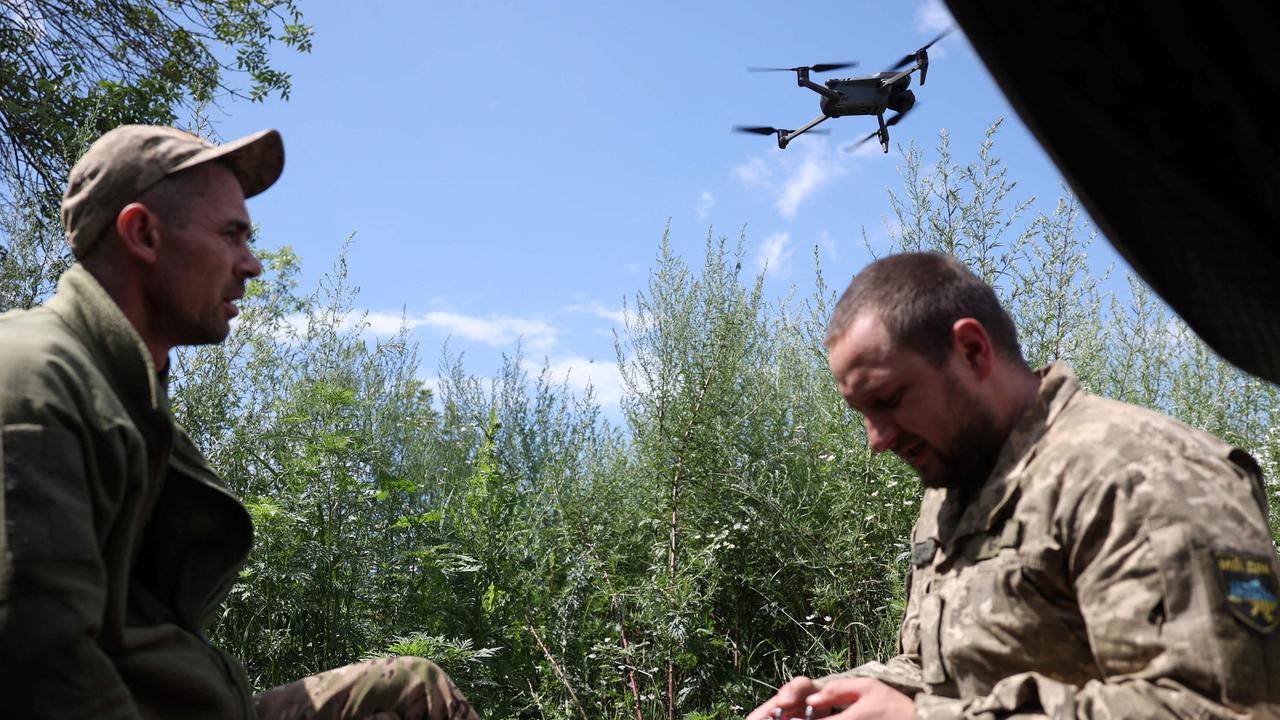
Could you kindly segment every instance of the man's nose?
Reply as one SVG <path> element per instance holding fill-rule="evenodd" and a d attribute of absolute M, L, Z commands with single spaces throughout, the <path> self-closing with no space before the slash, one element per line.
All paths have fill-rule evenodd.
<path fill-rule="evenodd" d="M 251 248 L 246 246 L 243 255 L 238 263 L 241 276 L 247 279 L 260 276 L 264 270 L 261 262 Z"/>
<path fill-rule="evenodd" d="M 897 440 L 899 432 L 897 427 L 890 419 L 869 414 L 864 416 L 864 426 L 869 447 L 875 453 L 883 452 L 893 447 Z"/>

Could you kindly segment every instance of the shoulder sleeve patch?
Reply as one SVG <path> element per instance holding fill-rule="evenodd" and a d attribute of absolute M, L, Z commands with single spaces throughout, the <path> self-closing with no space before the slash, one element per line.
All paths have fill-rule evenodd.
<path fill-rule="evenodd" d="M 1227 610 L 1239 621 L 1250 628 L 1261 633 L 1268 634 L 1280 626 L 1280 588 L 1274 568 L 1267 557 L 1237 552 L 1215 551 L 1213 555 L 1215 569 L 1222 587 Z"/>

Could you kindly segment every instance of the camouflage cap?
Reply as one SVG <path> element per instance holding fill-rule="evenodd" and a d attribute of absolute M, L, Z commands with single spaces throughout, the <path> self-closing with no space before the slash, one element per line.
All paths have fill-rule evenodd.
<path fill-rule="evenodd" d="M 262 192 L 275 182 L 283 171 L 284 153 L 282 140 L 277 130 L 264 130 L 222 145 L 214 145 L 193 134 L 170 127 L 141 125 L 123 125 L 106 133 L 93 144 L 72 169 L 61 205 L 61 215 L 68 241 L 77 259 L 85 257 L 122 208 L 166 176 L 215 160 L 224 163 L 238 179 L 246 199 Z"/>

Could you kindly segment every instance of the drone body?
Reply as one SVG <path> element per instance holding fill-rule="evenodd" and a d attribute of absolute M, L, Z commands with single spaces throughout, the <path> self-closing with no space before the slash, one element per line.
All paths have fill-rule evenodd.
<path fill-rule="evenodd" d="M 796 130 L 767 127 L 735 127 L 736 131 L 767 135 L 776 135 L 779 147 L 784 150 L 790 141 L 829 118 L 856 115 L 876 116 L 880 128 L 861 141 L 878 138 L 884 152 L 888 153 L 889 139 L 888 127 L 898 123 L 915 106 L 915 96 L 910 87 L 912 73 L 919 71 L 921 87 L 925 84 L 929 63 L 927 49 L 947 34 L 943 33 L 915 52 L 904 57 L 894 69 L 866 76 L 827 80 L 823 85 L 812 81 L 809 76 L 811 72 L 823 72 L 855 66 L 855 63 L 824 64 L 787 68 L 747 68 L 751 71 L 793 71 L 797 73 L 797 84 L 819 94 L 822 115 Z M 883 113 L 890 109 L 897 114 L 886 120 Z"/>
<path fill-rule="evenodd" d="M 908 74 L 882 72 L 871 76 L 832 80 L 827 80 L 824 85 L 835 97 L 823 95 L 820 101 L 820 107 L 825 117 L 841 117 L 853 115 L 880 115 L 888 108 L 902 114 L 907 111 L 915 104 L 915 95 L 909 88 L 911 80 Z"/>

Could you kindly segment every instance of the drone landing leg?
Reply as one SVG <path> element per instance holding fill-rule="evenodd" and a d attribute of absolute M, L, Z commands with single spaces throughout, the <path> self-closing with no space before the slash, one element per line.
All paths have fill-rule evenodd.
<path fill-rule="evenodd" d="M 883 113 L 879 113 L 877 116 L 879 124 L 879 137 L 883 152 L 887 154 L 889 150 L 889 132 L 886 124 L 884 120 Z"/>

